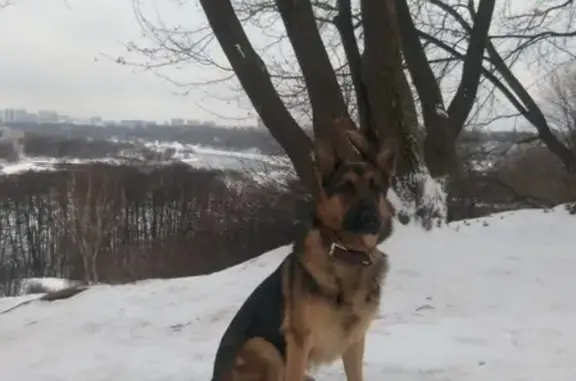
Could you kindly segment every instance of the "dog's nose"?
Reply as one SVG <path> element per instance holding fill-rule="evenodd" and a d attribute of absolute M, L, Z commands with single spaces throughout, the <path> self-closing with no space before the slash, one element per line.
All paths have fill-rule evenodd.
<path fill-rule="evenodd" d="M 377 234 L 380 229 L 380 225 L 381 221 L 377 206 L 374 202 L 363 200 L 361 200 L 350 209 L 346 215 L 343 222 L 343 228 L 348 231 L 363 234 Z"/>

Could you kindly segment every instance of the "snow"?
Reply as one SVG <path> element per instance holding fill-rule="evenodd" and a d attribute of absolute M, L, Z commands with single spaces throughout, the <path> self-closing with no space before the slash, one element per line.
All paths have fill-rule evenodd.
<path fill-rule="evenodd" d="M 25 278 L 21 280 L 20 286 L 20 290 L 19 294 L 23 295 L 31 293 L 30 291 L 39 290 L 44 290 L 44 292 L 55 292 L 74 285 L 78 283 L 67 279 L 51 277 L 47 277 L 37 278 Z"/>
<path fill-rule="evenodd" d="M 0 175 L 10 175 L 30 171 L 49 170 L 52 168 L 51 164 L 47 163 L 43 161 L 22 160 L 14 163 L 4 163 L 0 162 Z"/>
<path fill-rule="evenodd" d="M 449 116 L 444 107 L 441 103 L 440 103 L 435 106 L 435 110 L 436 114 L 444 118 L 448 119 L 449 117 Z"/>
<path fill-rule="evenodd" d="M 388 197 L 395 207 L 397 212 L 408 216 L 412 219 L 420 220 L 418 212 L 419 207 L 427 211 L 424 215 L 431 215 L 430 225 L 438 225 L 447 219 L 448 210 L 446 201 L 447 195 L 445 190 L 446 186 L 446 178 L 433 178 L 427 168 L 421 167 L 416 173 L 412 174 L 412 182 L 418 187 L 417 200 L 412 196 L 413 192 L 405 186 L 401 185 L 393 191 L 389 191 Z"/>
<path fill-rule="evenodd" d="M 236 169 L 245 170 L 250 167 L 262 177 L 266 177 L 268 173 L 284 169 L 290 167 L 290 163 L 287 157 L 281 156 L 271 156 L 252 151 L 241 152 L 221 150 L 205 146 L 175 142 L 147 141 L 136 141 L 113 139 L 108 139 L 113 143 L 132 143 L 157 153 L 162 153 L 168 151 L 173 151 L 173 155 L 167 160 L 148 161 L 149 163 L 162 164 L 169 164 L 175 162 L 180 162 L 195 167 L 222 169 Z M 73 158 L 58 158 L 36 156 L 32 157 L 21 155 L 20 160 L 12 162 L 0 161 L 0 175 L 11 175 L 29 171 L 44 171 L 55 170 L 57 166 L 65 164 L 78 164 L 105 163 L 119 165 L 141 157 L 142 153 L 135 149 L 120 153 L 120 157 L 103 157 L 91 159 Z"/>
<path fill-rule="evenodd" d="M 415 226 L 396 226 L 396 232 L 381 248 L 390 255 L 391 269 L 382 298 L 381 312 L 368 333 L 365 363 L 365 380 L 429 381 L 574 381 L 576 377 L 576 316 L 575 281 L 576 257 L 573 247 L 576 218 L 559 207 L 550 211 L 526 210 L 504 213 L 484 218 L 453 223 L 427 232 Z M 3 381 L 112 380 L 210 380 L 212 361 L 221 334 L 239 306 L 251 290 L 276 267 L 291 248 L 283 247 L 237 266 L 208 276 L 167 280 L 151 280 L 119 286 L 95 286 L 71 299 L 54 302 L 34 302 L 0 315 L 0 362 Z M 339 362 L 315 373 L 317 381 L 346 380 Z M 0 309 L 5 310 L 26 298 L 0 298 Z"/>

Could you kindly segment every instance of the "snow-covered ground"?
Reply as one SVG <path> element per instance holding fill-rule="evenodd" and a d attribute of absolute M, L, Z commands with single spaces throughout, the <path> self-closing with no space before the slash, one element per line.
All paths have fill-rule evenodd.
<path fill-rule="evenodd" d="M 365 364 L 366 381 L 392 380 L 397 381 L 576 381 L 576 253 L 573 246 L 576 216 L 571 216 L 561 207 L 551 211 L 529 210 L 509 212 L 482 219 L 465 221 L 427 232 L 413 226 L 398 226 L 395 235 L 381 247 L 389 254 L 392 267 L 382 299 L 381 314 L 371 328 L 367 344 Z M 103 381 L 116 380 L 131 381 L 160 380 L 183 381 L 209 380 L 214 352 L 223 331 L 244 298 L 290 252 L 287 246 L 240 265 L 212 275 L 169 280 L 153 280 L 120 286 L 96 286 L 70 299 L 51 303 L 35 302 L 0 315 L 0 380 L 5 381 Z M 318 381 L 345 381 L 341 364 L 337 363 L 316 373 Z M 22 298 L 0 298 L 0 312 L 20 302 Z"/>
<path fill-rule="evenodd" d="M 158 164 L 166 164 L 176 161 L 190 165 L 194 167 L 207 168 L 245 170 L 249 169 L 258 172 L 269 170 L 289 167 L 288 157 L 275 157 L 259 153 L 255 151 L 243 152 L 227 151 L 204 146 L 174 142 L 146 141 L 124 141 L 116 139 L 109 139 L 115 143 L 131 143 L 156 153 L 171 151 L 171 157 L 164 161 L 154 161 Z M 0 175 L 9 175 L 29 171 L 47 171 L 56 169 L 61 164 L 87 164 L 93 162 L 120 164 L 136 158 L 142 159 L 142 153 L 137 150 L 123 152 L 119 157 L 102 157 L 97 159 L 63 158 L 59 159 L 51 157 L 30 157 L 23 155 L 17 162 L 4 162 L 0 159 Z"/>

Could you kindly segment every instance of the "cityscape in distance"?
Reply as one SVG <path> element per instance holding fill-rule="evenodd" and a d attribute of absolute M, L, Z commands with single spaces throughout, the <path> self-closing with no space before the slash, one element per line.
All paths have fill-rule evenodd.
<path fill-rule="evenodd" d="M 194 119 L 179 118 L 175 117 L 168 120 L 161 121 L 151 120 L 125 119 L 118 120 L 106 119 L 101 116 L 95 115 L 88 117 L 80 118 L 60 113 L 55 110 L 41 110 L 33 111 L 23 108 L 9 108 L 5 109 L 0 109 L 0 124 L 17 123 L 48 124 L 68 124 L 87 125 L 107 127 L 123 126 L 126 127 L 140 127 L 163 126 L 171 125 L 172 126 L 182 126 L 186 125 L 195 126 L 199 125 L 216 127 L 215 123 L 211 121 L 205 121 Z"/>

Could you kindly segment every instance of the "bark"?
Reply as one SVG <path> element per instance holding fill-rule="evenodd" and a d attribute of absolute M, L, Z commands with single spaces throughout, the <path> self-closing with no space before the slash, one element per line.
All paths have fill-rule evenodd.
<path fill-rule="evenodd" d="M 352 19 L 351 0 L 338 0 L 338 8 L 339 12 L 333 21 L 339 32 L 342 42 L 350 72 L 357 103 L 361 130 L 365 135 L 369 134 L 371 123 L 370 116 L 371 112 L 369 108 L 368 100 L 367 89 L 362 80 L 362 60 L 355 34 Z"/>
<path fill-rule="evenodd" d="M 343 160 L 355 160 L 360 159 L 359 154 L 354 150 L 343 132 L 347 130 L 357 130 L 356 126 L 349 116 L 348 109 L 327 52 L 320 35 L 310 1 L 276 0 L 276 4 L 285 26 L 290 41 L 292 45 L 303 74 L 312 108 L 314 132 L 317 139 L 326 139 L 333 145 L 337 157 Z"/>
<path fill-rule="evenodd" d="M 441 91 L 419 38 L 417 30 L 408 7 L 407 0 L 396 0 L 399 27 L 405 60 L 420 99 L 426 134 L 424 142 L 424 157 L 431 173 L 435 177 L 443 175 L 451 168 L 455 159 L 453 154 L 454 150 L 449 143 L 452 139 L 444 103 Z"/>
<path fill-rule="evenodd" d="M 379 140 L 391 137 L 397 140 L 401 149 L 398 160 L 398 175 L 402 177 L 420 170 L 419 148 L 415 137 L 417 133 L 417 119 L 412 95 L 407 80 L 403 71 L 400 50 L 400 42 L 393 0 L 378 1 L 372 0 L 361 0 L 364 31 L 364 50 L 362 60 L 362 80 L 366 87 L 372 127 Z"/>
<path fill-rule="evenodd" d="M 342 95 L 340 87 L 318 29 L 310 1 L 276 0 L 276 4 L 285 26 L 290 41 L 295 53 L 304 77 L 312 108 L 314 127 L 316 135 L 330 134 L 332 121 L 336 119 L 348 118 L 347 106 Z"/>
<path fill-rule="evenodd" d="M 456 136 L 461 132 L 473 106 L 477 94 L 483 62 L 483 58 L 485 49 L 489 40 L 488 35 L 495 5 L 495 0 L 481 0 L 479 7 L 478 12 L 474 17 L 474 26 L 470 31 L 470 38 L 465 60 L 463 65 L 461 81 L 454 97 L 448 108 L 448 112 L 451 128 Z"/>

